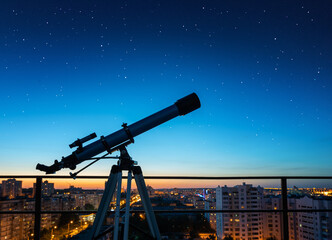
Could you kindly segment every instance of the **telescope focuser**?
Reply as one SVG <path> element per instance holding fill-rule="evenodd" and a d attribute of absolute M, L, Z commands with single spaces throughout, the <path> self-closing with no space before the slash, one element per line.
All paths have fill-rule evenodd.
<path fill-rule="evenodd" d="M 77 161 L 77 158 L 75 158 L 74 153 L 66 157 L 62 157 L 62 159 L 60 162 L 57 160 L 55 160 L 53 165 L 49 166 L 48 166 L 41 164 L 37 164 L 36 169 L 42 171 L 43 171 L 47 174 L 52 174 L 62 169 L 63 168 L 69 168 L 72 170 L 76 169 L 76 165 L 80 163 L 80 162 Z"/>

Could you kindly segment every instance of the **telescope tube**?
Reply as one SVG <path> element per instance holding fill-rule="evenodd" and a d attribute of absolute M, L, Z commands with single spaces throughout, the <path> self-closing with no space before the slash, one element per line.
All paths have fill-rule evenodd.
<path fill-rule="evenodd" d="M 194 92 L 192 94 L 180 99 L 174 104 L 166 108 L 143 119 L 121 129 L 101 139 L 91 143 L 79 150 L 74 151 L 71 155 L 62 158 L 61 162 L 56 161 L 52 166 L 46 166 L 41 164 L 37 164 L 36 169 L 43 171 L 47 173 L 53 173 L 63 168 L 75 169 L 76 165 L 97 155 L 107 150 L 105 146 L 106 141 L 107 146 L 111 148 L 119 145 L 126 141 L 130 140 L 134 137 L 153 128 L 174 118 L 181 115 L 185 115 L 201 107 L 200 101 L 198 97 Z"/>

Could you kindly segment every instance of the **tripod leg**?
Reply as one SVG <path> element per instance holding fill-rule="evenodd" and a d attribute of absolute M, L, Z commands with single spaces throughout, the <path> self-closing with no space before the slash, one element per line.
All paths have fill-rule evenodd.
<path fill-rule="evenodd" d="M 154 213 L 152 207 L 148 194 L 145 182 L 143 177 L 141 168 L 138 166 L 133 167 L 133 171 L 136 183 L 142 202 L 145 212 L 149 227 L 153 237 L 158 240 L 162 239 L 161 238 L 159 230 Z"/>
<path fill-rule="evenodd" d="M 130 203 L 131 197 L 130 199 L 131 191 L 131 187 L 132 175 L 130 170 L 128 170 L 127 186 L 126 203 L 125 217 L 124 234 L 123 240 L 128 240 L 129 226 L 129 217 Z"/>
<path fill-rule="evenodd" d="M 93 239 L 98 235 L 103 222 L 110 203 L 115 190 L 115 189 L 117 182 L 117 178 L 119 171 L 120 171 L 118 166 L 114 165 L 111 170 L 108 180 L 106 184 L 104 193 L 101 200 L 92 228 L 90 234 L 90 239 Z"/>
<path fill-rule="evenodd" d="M 120 213 L 120 206 L 121 194 L 122 176 L 122 171 L 120 171 L 119 170 L 117 178 L 118 177 L 117 193 L 116 204 L 116 208 L 114 224 L 114 234 L 113 238 L 114 240 L 118 240 L 119 225 Z"/>

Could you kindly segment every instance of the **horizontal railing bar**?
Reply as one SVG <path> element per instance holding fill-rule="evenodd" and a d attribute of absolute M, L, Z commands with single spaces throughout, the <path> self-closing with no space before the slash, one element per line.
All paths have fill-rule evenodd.
<path fill-rule="evenodd" d="M 273 213 L 288 212 L 332 212 L 332 209 L 326 209 L 304 210 L 291 210 L 285 211 L 281 209 L 277 210 L 266 210 L 263 209 L 259 210 L 154 210 L 155 213 L 250 213 L 269 212 Z M 134 213 L 137 212 L 144 212 L 144 210 L 129 210 Z M 125 211 L 120 211 L 123 212 Z"/>
<path fill-rule="evenodd" d="M 282 209 L 272 210 L 265 209 L 245 210 L 202 210 L 196 209 L 198 210 L 154 210 L 155 213 L 251 213 L 268 212 L 272 213 L 291 212 L 332 212 L 332 209 L 296 209 L 288 210 L 286 211 Z M 82 210 L 62 211 L 52 210 L 48 210 L 50 211 L 41 211 L 41 214 L 63 214 L 61 213 L 68 214 L 86 214 L 97 213 L 97 210 L 85 210 L 87 211 Z M 0 211 L 0 214 L 33 214 L 36 212 L 32 211 Z M 131 213 L 143 213 L 146 211 L 142 210 L 130 210 Z M 114 213 L 114 211 L 108 211 L 108 213 Z M 123 209 L 122 211 L 119 211 L 124 213 Z"/>
<path fill-rule="evenodd" d="M 0 214 L 35 214 L 35 211 L 0 211 Z"/>
<path fill-rule="evenodd" d="M 283 178 L 290 179 L 332 179 L 332 176 L 228 176 L 175 176 L 144 176 L 145 179 L 181 179 L 196 180 L 194 179 L 201 180 L 208 180 L 229 179 L 279 179 Z M 68 175 L 64 176 L 46 175 L 0 175 L 0 178 L 32 178 L 41 177 L 47 179 L 68 179 L 72 178 L 72 177 Z M 107 176 L 92 176 L 94 175 L 88 176 L 89 175 L 85 176 L 78 176 L 75 178 L 80 179 L 92 179 L 90 178 L 99 179 L 106 179 L 109 177 Z M 126 178 L 125 176 L 122 178 Z"/>

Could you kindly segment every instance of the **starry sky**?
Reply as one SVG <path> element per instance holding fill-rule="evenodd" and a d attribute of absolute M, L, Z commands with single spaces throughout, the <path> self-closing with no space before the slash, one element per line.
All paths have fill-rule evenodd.
<path fill-rule="evenodd" d="M 203 1 L 199 0 L 137 1 L 54 1 L 4 1 L 0 10 L 0 174 L 41 174 L 35 168 L 37 163 L 52 164 L 54 160 L 71 153 L 68 144 L 93 132 L 100 136 L 109 134 L 121 128 L 122 122 L 133 123 L 172 104 L 178 99 L 195 91 L 201 100 L 201 108 L 183 117 L 176 118 L 137 137 L 135 143 L 128 149 L 133 158 L 142 166 L 145 175 L 244 176 L 279 175 L 330 175 L 332 168 L 332 81 L 332 5 L 327 1 Z M 113 162 L 104 159 L 84 172 L 88 175 L 107 175 Z M 58 173 L 68 175 L 67 169 Z"/>

